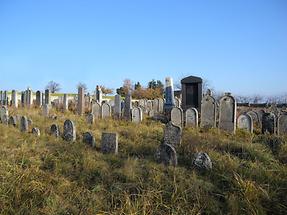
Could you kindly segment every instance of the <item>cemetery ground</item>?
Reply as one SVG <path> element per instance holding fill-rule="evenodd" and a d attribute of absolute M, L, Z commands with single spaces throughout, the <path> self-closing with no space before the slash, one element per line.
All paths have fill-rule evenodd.
<path fill-rule="evenodd" d="M 177 148 L 178 158 L 178 163 L 177 167 L 163 165 L 156 162 L 155 153 L 162 141 L 164 124 L 145 117 L 141 124 L 110 119 L 96 120 L 93 125 L 87 125 L 85 116 L 78 116 L 71 112 L 62 113 L 51 109 L 52 114 L 58 115 L 56 119 L 42 117 L 40 109 L 16 109 L 10 108 L 9 115 L 25 115 L 33 121 L 33 127 L 39 127 L 42 136 L 38 137 L 30 133 L 23 133 L 16 127 L 0 124 L 0 208 L 1 214 L 286 214 L 287 208 L 287 138 L 273 135 L 261 135 L 257 128 L 254 135 L 238 129 L 235 135 L 212 129 L 208 131 L 192 128 L 183 128 L 182 144 Z M 69 143 L 60 138 L 49 135 L 50 126 L 57 123 L 63 132 L 63 123 L 67 119 L 74 121 L 77 131 L 77 138 L 75 142 Z M 119 136 L 119 143 L 118 154 L 103 154 L 100 150 L 101 134 L 105 131 L 117 132 Z M 202 172 L 194 168 L 192 164 L 193 157 L 196 152 L 206 152 L 212 160 L 213 168 L 209 171 Z M 95 149 L 82 142 L 82 133 L 89 131 L 94 135 L 96 142 Z"/>

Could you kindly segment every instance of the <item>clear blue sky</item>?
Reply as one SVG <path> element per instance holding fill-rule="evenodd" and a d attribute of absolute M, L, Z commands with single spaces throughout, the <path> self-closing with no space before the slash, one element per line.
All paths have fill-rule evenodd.
<path fill-rule="evenodd" d="M 62 87 L 62 92 L 75 92 L 77 83 L 82 82 L 86 83 L 91 92 L 98 83 L 114 88 L 121 86 L 123 79 L 128 78 L 134 81 L 140 81 L 144 86 L 150 79 L 159 79 L 163 81 L 166 76 L 172 76 L 175 82 L 185 76 L 192 75 L 200 76 L 210 81 L 214 88 L 220 91 L 228 91 L 238 94 L 277 94 L 287 92 L 287 0 L 189 0 L 185 1 L 177 0 L 132 0 L 128 1 L 118 0 L 113 1 L 109 0 L 80 0 L 76 1 L 68 0 L 0 0 L 0 89 L 15 89 L 22 90 L 29 86 L 34 90 L 43 89 L 49 81 L 53 80 L 60 83 Z"/>

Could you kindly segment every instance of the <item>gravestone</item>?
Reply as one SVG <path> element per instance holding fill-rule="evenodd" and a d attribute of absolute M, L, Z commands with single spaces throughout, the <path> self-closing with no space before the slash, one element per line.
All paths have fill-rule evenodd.
<path fill-rule="evenodd" d="M 210 90 L 208 90 L 206 94 L 203 97 L 201 103 L 201 118 L 200 127 L 205 129 L 214 128 L 216 127 L 216 101 L 212 95 Z"/>
<path fill-rule="evenodd" d="M 41 91 L 37 91 L 36 94 L 36 105 L 37 107 L 41 107 L 42 105 L 42 92 Z"/>
<path fill-rule="evenodd" d="M 164 110 L 166 113 L 170 113 L 170 112 L 175 105 L 174 90 L 173 83 L 173 79 L 169 77 L 167 77 L 165 81 L 165 97 Z"/>
<path fill-rule="evenodd" d="M 50 128 L 50 135 L 56 137 L 57 139 L 60 135 L 60 129 L 58 125 L 54 124 L 52 124 Z"/>
<path fill-rule="evenodd" d="M 202 92 L 202 80 L 200 77 L 190 76 L 181 80 L 182 90 L 182 101 L 181 108 L 185 111 L 189 108 L 195 108 L 199 111 L 197 112 L 201 112 L 201 108 Z"/>
<path fill-rule="evenodd" d="M 276 119 L 276 118 L 275 114 L 271 113 L 264 113 L 262 117 L 262 132 L 263 134 L 268 133 L 273 134 L 275 133 L 275 129 L 276 123 L 275 125 Z"/>
<path fill-rule="evenodd" d="M 0 108 L 0 119 L 1 123 L 6 124 L 8 124 L 8 121 L 9 115 L 7 107 L 3 106 Z"/>
<path fill-rule="evenodd" d="M 254 125 L 259 125 L 260 123 L 259 117 L 257 112 L 250 110 L 252 111 L 248 111 L 247 113 L 250 117 L 251 115 L 252 120 Z"/>
<path fill-rule="evenodd" d="M 85 100 L 84 89 L 83 87 L 79 87 L 78 90 L 78 102 L 77 109 L 78 115 L 83 115 L 85 111 Z"/>
<path fill-rule="evenodd" d="M 83 133 L 83 142 L 87 144 L 92 147 L 95 147 L 96 145 L 95 139 L 91 133 L 90 132 L 87 132 Z"/>
<path fill-rule="evenodd" d="M 159 111 L 159 100 L 158 99 L 154 99 L 152 102 L 153 106 L 153 109 L 155 113 L 158 113 Z"/>
<path fill-rule="evenodd" d="M 164 165 L 169 166 L 167 165 L 177 166 L 177 154 L 175 149 L 172 145 L 168 144 L 161 144 L 158 150 L 157 149 L 156 157 L 157 161 L 164 164 Z"/>
<path fill-rule="evenodd" d="M 108 118 L 111 117 L 111 107 L 108 103 L 104 103 L 102 106 L 102 119 Z"/>
<path fill-rule="evenodd" d="M 50 109 L 50 105 L 46 104 L 44 104 L 42 108 L 42 113 L 44 117 L 48 117 L 49 115 Z"/>
<path fill-rule="evenodd" d="M 45 103 L 46 105 L 50 105 L 51 101 L 50 97 L 50 93 L 49 89 L 46 89 L 45 92 Z"/>
<path fill-rule="evenodd" d="M 5 90 L 3 94 L 3 105 L 6 105 L 7 106 L 9 102 L 8 101 L 8 92 Z"/>
<path fill-rule="evenodd" d="M 278 135 L 287 135 L 287 115 L 286 113 L 281 115 L 280 115 L 278 119 Z"/>
<path fill-rule="evenodd" d="M 101 116 L 101 105 L 98 103 L 96 102 L 92 104 L 92 114 L 94 115 L 95 119 L 99 119 Z"/>
<path fill-rule="evenodd" d="M 212 168 L 212 162 L 210 158 L 207 153 L 199 152 L 200 153 L 196 153 L 194 157 L 193 164 L 196 169 L 200 171 L 204 171 L 211 170 Z"/>
<path fill-rule="evenodd" d="M 198 126 L 198 111 L 194 108 L 188 108 L 185 113 L 185 125 L 188 127 L 193 127 L 197 128 Z"/>
<path fill-rule="evenodd" d="M 173 109 L 172 107 L 171 114 L 171 121 L 174 125 L 182 127 L 183 125 L 183 110 L 181 108 L 175 107 Z"/>
<path fill-rule="evenodd" d="M 117 94 L 114 99 L 115 100 L 114 105 L 114 118 L 116 119 L 120 119 L 121 117 L 121 96 Z"/>
<path fill-rule="evenodd" d="M 67 111 L 68 109 L 68 95 L 66 94 L 64 94 L 63 99 L 63 111 Z"/>
<path fill-rule="evenodd" d="M 235 133 L 236 127 L 236 109 L 237 107 L 235 98 L 229 93 L 227 93 L 220 99 L 219 104 L 219 129 L 232 133 Z"/>
<path fill-rule="evenodd" d="M 175 97 L 175 107 L 177 107 L 181 108 L 181 100 L 179 98 Z"/>
<path fill-rule="evenodd" d="M 164 144 L 169 144 L 175 147 L 179 146 L 181 143 L 182 130 L 181 127 L 175 125 L 171 122 L 170 122 L 166 124 L 164 131 Z"/>
<path fill-rule="evenodd" d="M 143 115 L 142 117 L 142 112 L 141 108 L 137 107 L 135 108 L 133 108 L 132 111 L 132 122 L 137 123 L 141 123 L 142 121 Z"/>
<path fill-rule="evenodd" d="M 94 124 L 95 118 L 93 114 L 91 113 L 90 112 L 87 116 L 87 121 L 86 119 L 87 123 L 88 124 Z"/>
<path fill-rule="evenodd" d="M 32 130 L 32 134 L 34 134 L 34 135 L 39 137 L 40 135 L 40 129 L 36 127 L 33 127 Z"/>
<path fill-rule="evenodd" d="M 158 105 L 159 113 L 163 113 L 164 111 L 164 99 L 160 98 L 158 100 L 159 105 L 158 103 Z"/>
<path fill-rule="evenodd" d="M 13 90 L 12 91 L 12 97 L 11 95 L 12 99 L 12 107 L 17 108 L 18 106 L 18 100 L 17 91 Z"/>
<path fill-rule="evenodd" d="M 63 139 L 69 142 L 77 140 L 76 139 L 76 129 L 74 125 L 73 121 L 69 120 L 67 120 L 64 122 L 63 135 Z"/>
<path fill-rule="evenodd" d="M 149 112 L 148 110 L 148 116 L 150 117 L 154 117 L 155 115 L 154 110 L 150 110 Z"/>
<path fill-rule="evenodd" d="M 100 104 L 102 104 L 102 92 L 101 87 L 97 85 L 96 88 L 96 101 Z"/>
<path fill-rule="evenodd" d="M 32 100 L 33 93 L 31 89 L 29 87 L 26 91 L 26 107 L 30 108 L 31 107 L 33 103 L 33 98 Z"/>
<path fill-rule="evenodd" d="M 20 131 L 23 132 L 28 132 L 29 127 L 28 126 L 28 120 L 26 116 L 22 116 L 20 119 Z"/>
<path fill-rule="evenodd" d="M 17 120 L 15 116 L 10 116 L 8 122 L 8 124 L 14 126 L 15 128 L 17 124 Z"/>
<path fill-rule="evenodd" d="M 146 103 L 146 107 L 147 111 L 149 111 L 153 110 L 153 104 L 151 100 L 148 100 Z"/>
<path fill-rule="evenodd" d="M 237 127 L 240 129 L 247 130 L 249 132 L 253 133 L 253 121 L 252 117 L 248 114 L 242 114 L 238 117 L 237 122 Z"/>
<path fill-rule="evenodd" d="M 125 120 L 130 121 L 131 121 L 131 113 L 132 103 L 132 99 L 131 92 L 130 92 L 126 95 L 124 103 L 124 111 L 123 116 Z"/>
<path fill-rule="evenodd" d="M 110 133 L 104 132 L 102 133 L 101 146 L 101 151 L 105 154 L 110 153 L 117 154 L 118 152 L 118 134 L 116 133 Z"/>
<path fill-rule="evenodd" d="M 22 91 L 21 94 L 21 106 L 24 107 L 25 107 L 25 92 Z"/>

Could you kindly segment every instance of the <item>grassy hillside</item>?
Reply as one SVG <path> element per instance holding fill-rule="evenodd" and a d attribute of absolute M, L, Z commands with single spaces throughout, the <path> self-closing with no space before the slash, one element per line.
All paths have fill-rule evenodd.
<path fill-rule="evenodd" d="M 154 154 L 163 138 L 163 125 L 147 119 L 140 125 L 119 121 L 107 120 L 101 120 L 90 126 L 85 123 L 85 118 L 76 116 L 70 113 L 64 114 L 55 112 L 58 120 L 46 119 L 40 116 L 40 110 L 10 110 L 9 115 L 26 115 L 33 120 L 33 126 L 41 128 L 41 137 L 36 137 L 31 134 L 20 132 L 18 128 L 9 127 L 0 123 L 0 208 L 1 214 L 233 214 L 286 214 L 287 208 L 287 150 L 286 139 L 272 136 L 253 136 L 240 130 L 236 135 L 220 134 L 217 130 L 203 131 L 190 128 L 183 130 L 183 139 L 182 144 L 177 150 L 179 159 L 177 168 L 163 166 L 155 162 Z M 74 120 L 77 130 L 77 141 L 72 144 L 48 135 L 50 125 L 57 122 L 62 128 L 64 120 L 68 118 Z M 100 152 L 100 139 L 102 131 L 115 131 L 119 133 L 119 155 L 105 155 Z M 213 161 L 213 169 L 209 172 L 199 172 L 193 169 L 191 165 L 193 154 L 200 151 L 207 152 Z M 90 131 L 94 134 L 96 141 L 96 148 L 91 148 L 83 143 L 81 134 L 86 131 Z"/>

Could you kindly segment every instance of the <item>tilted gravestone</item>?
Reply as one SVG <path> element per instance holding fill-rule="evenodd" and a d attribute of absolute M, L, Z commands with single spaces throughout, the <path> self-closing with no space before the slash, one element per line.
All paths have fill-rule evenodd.
<path fill-rule="evenodd" d="M 249 132 L 253 133 L 253 121 L 252 117 L 248 114 L 242 114 L 238 117 L 237 122 L 237 127 L 240 129 L 247 130 Z"/>
<path fill-rule="evenodd" d="M 20 119 L 20 131 L 23 132 L 28 132 L 29 127 L 28 124 L 28 120 L 26 116 L 22 116 Z"/>
<path fill-rule="evenodd" d="M 262 132 L 263 134 L 268 133 L 273 134 L 275 133 L 275 129 L 276 123 L 275 125 L 276 119 L 276 118 L 275 114 L 271 113 L 264 113 L 262 117 Z"/>
<path fill-rule="evenodd" d="M 185 115 L 185 125 L 188 127 L 198 127 L 198 112 L 196 108 L 190 108 L 186 110 Z"/>
<path fill-rule="evenodd" d="M 142 109 L 138 107 L 134 108 L 132 110 L 132 122 L 137 123 L 141 123 L 142 121 L 143 116 L 142 115 Z"/>
<path fill-rule="evenodd" d="M 67 141 L 71 142 L 76 140 L 76 129 L 74 124 L 73 121 L 69 120 L 67 120 L 64 122 L 63 135 L 63 139 Z"/>
<path fill-rule="evenodd" d="M 236 129 L 236 110 L 237 106 L 235 98 L 229 93 L 227 93 L 220 99 L 219 104 L 219 126 L 218 124 L 219 129 L 232 133 L 235 133 Z"/>
<path fill-rule="evenodd" d="M 32 134 L 34 134 L 34 135 L 39 137 L 40 135 L 40 129 L 36 127 L 33 127 L 32 130 Z"/>
<path fill-rule="evenodd" d="M 87 124 L 94 124 L 95 118 L 93 114 L 91 113 L 90 112 L 87 116 L 86 120 L 87 122 Z"/>
<path fill-rule="evenodd" d="M 178 107 L 174 107 L 173 109 L 172 107 L 171 114 L 171 122 L 175 125 L 182 127 L 183 123 L 183 111 L 182 109 Z"/>
<path fill-rule="evenodd" d="M 116 133 L 110 133 L 104 132 L 102 133 L 101 146 L 101 151 L 105 154 L 110 153 L 117 154 L 118 152 L 118 134 Z"/>
<path fill-rule="evenodd" d="M 8 124 L 9 113 L 8 112 L 8 108 L 4 106 L 3 105 L 0 109 L 0 119 L 1 123 L 6 124 Z"/>
<path fill-rule="evenodd" d="M 177 166 L 177 154 L 175 149 L 172 145 L 168 144 L 161 144 L 157 151 L 156 156 L 157 161 L 164 164 L 164 165 L 169 166 L 167 165 Z"/>
<path fill-rule="evenodd" d="M 207 93 L 202 99 L 201 104 L 201 118 L 200 127 L 203 128 L 209 129 L 210 128 L 215 128 L 216 126 L 216 101 L 213 96 L 212 98 L 211 92 L 209 89 Z"/>
<path fill-rule="evenodd" d="M 104 103 L 102 106 L 102 119 L 108 118 L 111 117 L 111 107 L 108 103 Z"/>
<path fill-rule="evenodd" d="M 287 115 L 286 113 L 281 115 L 280 115 L 278 119 L 278 134 L 281 135 L 287 135 Z"/>
<path fill-rule="evenodd" d="M 98 103 L 96 102 L 92 104 L 92 113 L 95 117 L 95 119 L 99 119 L 101 116 L 101 105 Z"/>
<path fill-rule="evenodd" d="M 92 147 L 95 147 L 96 145 L 95 139 L 91 133 L 90 132 L 87 132 L 83 133 L 83 142 L 87 144 Z"/>
<path fill-rule="evenodd" d="M 60 136 L 60 129 L 58 125 L 54 124 L 52 124 L 50 128 L 50 135 L 51 135 L 57 138 Z"/>
<path fill-rule="evenodd" d="M 212 168 L 212 162 L 210 158 L 207 153 L 201 152 L 197 153 L 196 153 L 194 157 L 193 164 L 196 169 L 200 171 L 202 171 L 211 170 Z"/>
<path fill-rule="evenodd" d="M 181 143 L 182 130 L 181 127 L 175 125 L 171 122 L 167 123 L 164 129 L 164 144 L 169 144 L 175 147 L 179 146 Z"/>
<path fill-rule="evenodd" d="M 10 116 L 8 122 L 8 124 L 14 126 L 15 128 L 17 124 L 17 120 L 15 116 Z"/>

